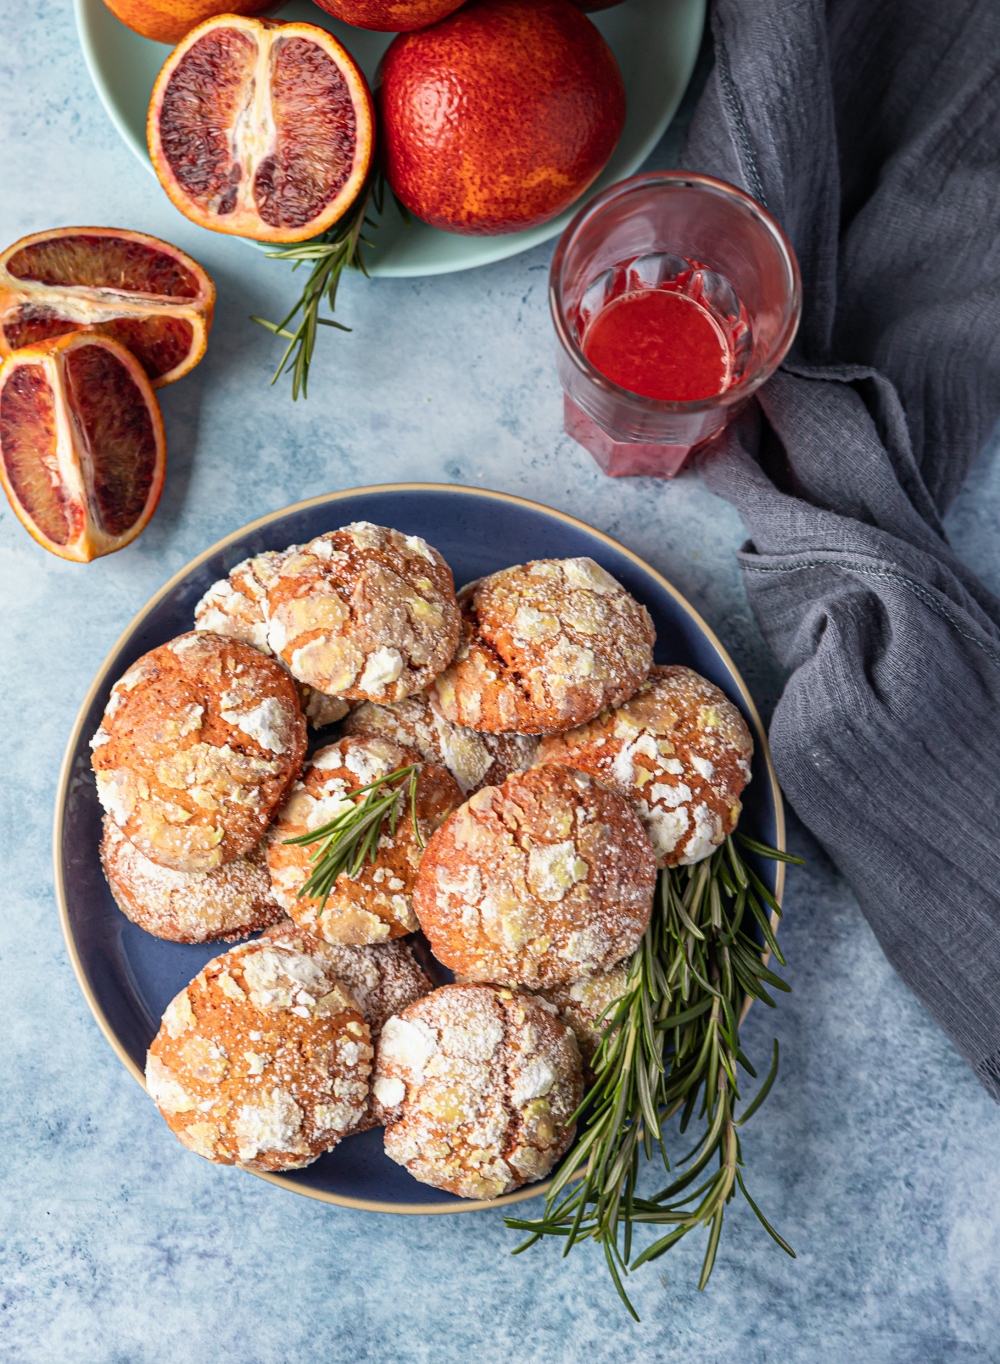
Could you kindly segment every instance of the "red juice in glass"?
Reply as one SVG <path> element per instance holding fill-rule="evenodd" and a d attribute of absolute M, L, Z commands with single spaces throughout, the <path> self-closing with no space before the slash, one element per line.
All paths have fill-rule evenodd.
<path fill-rule="evenodd" d="M 595 367 L 619 386 L 646 397 L 684 402 L 714 396 L 727 387 L 731 365 L 728 345 L 721 330 L 707 310 L 677 291 L 661 289 L 628 293 L 606 307 L 590 324 L 583 340 L 583 352 Z"/>
<path fill-rule="evenodd" d="M 782 230 L 758 204 L 741 190 L 710 177 L 684 172 L 652 172 L 614 185 L 579 212 L 557 245 L 550 276 L 550 302 L 558 340 L 557 361 L 564 396 L 565 428 L 609 474 L 650 474 L 667 478 L 678 472 L 690 452 L 717 436 L 740 405 L 769 377 L 786 353 L 796 331 L 801 306 L 797 263 Z"/>
<path fill-rule="evenodd" d="M 620 387 L 643 397 L 674 402 L 686 402 L 711 398 L 724 392 L 740 369 L 739 361 L 746 348 L 748 329 L 745 313 L 730 286 L 699 262 L 659 253 L 616 264 L 605 278 L 585 298 L 581 313 L 586 316 L 582 338 L 582 354 L 607 378 Z M 594 314 L 587 301 L 601 304 Z"/>

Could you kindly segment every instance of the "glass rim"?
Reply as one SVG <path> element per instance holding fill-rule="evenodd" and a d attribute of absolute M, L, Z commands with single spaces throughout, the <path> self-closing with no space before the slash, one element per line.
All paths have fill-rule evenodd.
<path fill-rule="evenodd" d="M 795 338 L 801 317 L 802 293 L 800 270 L 794 249 L 781 226 L 757 200 L 736 186 L 710 175 L 680 170 L 647 171 L 618 182 L 584 205 L 570 222 L 558 240 L 549 272 L 549 303 L 556 334 L 562 348 L 586 379 L 615 399 L 626 399 L 641 411 L 658 414 L 692 414 L 730 406 L 752 395 L 779 367 Z M 688 401 L 657 399 L 638 394 L 610 380 L 589 361 L 572 335 L 562 306 L 562 274 L 569 245 L 587 223 L 616 200 L 642 188 L 670 185 L 696 189 L 739 202 L 774 239 L 789 280 L 788 314 L 769 359 L 721 393 L 707 398 Z"/>

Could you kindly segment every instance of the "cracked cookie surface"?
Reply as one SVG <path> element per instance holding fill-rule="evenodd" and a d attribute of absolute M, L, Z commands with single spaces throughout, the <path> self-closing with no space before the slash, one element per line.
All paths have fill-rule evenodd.
<path fill-rule="evenodd" d="M 261 938 L 313 957 L 327 972 L 346 984 L 369 1027 L 373 1044 L 377 1040 L 387 1019 L 434 990 L 434 986 L 415 957 L 410 941 L 402 939 L 361 946 L 351 946 L 325 941 L 286 918 L 268 928 Z"/>
<path fill-rule="evenodd" d="M 526 770 L 535 760 L 539 741 L 535 736 L 484 733 L 452 724 L 431 705 L 425 692 L 396 703 L 384 704 L 365 702 L 354 707 L 343 723 L 342 732 L 346 734 L 382 735 L 417 751 L 425 760 L 447 767 L 465 795 L 489 785 L 499 785 L 513 772 Z"/>
<path fill-rule="evenodd" d="M 547 987 L 538 991 L 538 995 L 554 1006 L 558 1017 L 574 1033 L 585 1067 L 591 1065 L 604 1030 L 614 1016 L 614 1009 L 609 1007 L 626 992 L 629 969 L 629 961 L 623 961 L 608 971 L 598 972 L 569 983 Z"/>
<path fill-rule="evenodd" d="M 314 958 L 262 938 L 212 960 L 169 1005 L 147 1056 L 146 1086 L 168 1124 L 186 1147 L 209 1160 L 267 1172 L 303 1168 L 357 1127 L 367 1111 L 372 1055 L 369 1030 L 349 990 Z"/>
<path fill-rule="evenodd" d="M 325 694 L 345 700 L 398 701 L 425 688 L 451 660 L 458 642 L 461 621 L 451 571 L 440 554 L 420 538 L 366 522 L 357 522 L 316 537 L 282 562 L 268 591 L 267 645 L 284 660 L 294 677 Z"/>
<path fill-rule="evenodd" d="M 90 742 L 100 804 L 144 856 L 161 865 L 185 872 L 210 871 L 253 849 L 299 773 L 306 747 L 306 728 L 293 681 L 276 661 L 235 640 L 205 633 L 189 633 L 143 655 L 114 685 L 100 727 Z"/>
<path fill-rule="evenodd" d="M 234 638 L 269 655 L 273 652 L 267 642 L 267 594 L 281 564 L 302 548 L 294 544 L 283 551 L 266 551 L 238 563 L 226 577 L 213 583 L 196 605 L 194 615 L 197 630 Z"/>
<path fill-rule="evenodd" d="M 649 672 L 655 633 L 649 613 L 608 573 L 589 558 L 539 560 L 497 572 L 470 585 L 461 592 L 462 636 L 454 662 L 436 679 L 430 692 L 434 706 L 453 724 L 496 733 L 546 734 L 566 730 L 595 717 L 605 705 L 616 705 L 634 693 Z"/>
<path fill-rule="evenodd" d="M 102 865 L 114 899 L 128 919 L 156 937 L 179 942 L 232 941 L 267 927 L 283 917 L 283 911 L 273 898 L 264 845 L 258 842 L 250 851 L 211 871 L 189 873 L 163 867 L 147 859 L 108 816 L 104 816 L 100 854 Z"/>
<path fill-rule="evenodd" d="M 268 621 L 268 591 L 283 563 L 302 549 L 301 545 L 293 545 L 282 551 L 265 551 L 236 565 L 226 578 L 217 580 L 195 606 L 195 629 L 234 638 L 272 656 L 273 652 L 267 641 Z M 298 681 L 297 686 L 303 711 L 311 725 L 318 728 L 342 719 L 348 710 L 348 703 L 341 698 L 328 696 Z"/>
<path fill-rule="evenodd" d="M 400 939 L 360 947 L 329 943 L 302 929 L 290 919 L 284 919 L 268 930 L 262 937 L 314 958 L 349 989 L 369 1028 L 372 1045 L 376 1045 L 386 1021 L 419 999 L 431 993 L 435 987 L 416 959 L 409 939 Z M 373 1098 L 369 1095 L 368 1107 L 352 1132 L 363 1132 L 381 1125 L 383 1119 L 373 1111 Z"/>
<path fill-rule="evenodd" d="M 322 909 L 317 898 L 298 895 L 312 871 L 311 855 L 316 845 L 290 845 L 283 841 L 319 828 L 352 807 L 352 793 L 389 773 L 420 760 L 418 754 L 384 738 L 352 736 L 316 751 L 268 835 L 268 861 L 275 898 L 297 924 L 332 942 L 358 946 L 400 936 L 419 928 L 412 906 L 412 894 L 423 850 L 415 835 L 405 784 L 401 788 L 395 834 L 384 824 L 374 865 L 367 860 L 355 880 L 342 871 Z M 426 763 L 419 774 L 416 796 L 417 823 L 424 845 L 451 811 L 462 802 L 462 793 L 446 769 Z"/>
<path fill-rule="evenodd" d="M 608 969 L 634 951 L 648 923 L 655 881 L 655 863 L 648 837 L 630 803 L 581 772 L 553 764 L 511 776 L 499 787 L 483 788 L 452 814 L 430 841 L 421 863 L 414 895 L 414 909 L 436 957 L 465 979 L 534 987 L 571 981 L 591 972 Z"/>
<path fill-rule="evenodd" d="M 385 1152 L 420 1181 L 467 1198 L 492 1199 L 546 1175 L 572 1142 L 576 1130 L 570 1121 L 583 1096 L 579 1052 L 571 1033 L 542 1004 L 527 995 L 490 985 L 453 985 L 440 988 L 386 1022 L 379 1044 L 372 1087 L 377 1118 L 385 1123 Z"/>
<path fill-rule="evenodd" d="M 742 715 L 720 689 L 687 667 L 674 665 L 654 667 L 638 693 L 616 710 L 607 710 L 590 724 L 542 742 L 538 761 L 562 763 L 585 771 L 632 800 L 647 829 L 659 866 L 690 865 L 711 855 L 736 827 L 742 808 L 740 796 L 750 778 L 753 741 Z"/>

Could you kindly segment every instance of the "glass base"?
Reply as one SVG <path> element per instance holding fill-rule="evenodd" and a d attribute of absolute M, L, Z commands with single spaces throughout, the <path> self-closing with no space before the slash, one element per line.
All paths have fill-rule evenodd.
<path fill-rule="evenodd" d="M 566 433 L 589 452 L 603 472 L 610 476 L 647 476 L 671 478 L 679 473 L 694 446 L 622 441 L 613 438 L 599 426 L 564 392 L 564 428 Z"/>

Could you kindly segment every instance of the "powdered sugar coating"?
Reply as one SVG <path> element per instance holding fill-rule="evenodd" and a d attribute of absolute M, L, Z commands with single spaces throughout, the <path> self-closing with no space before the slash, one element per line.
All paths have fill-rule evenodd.
<path fill-rule="evenodd" d="M 100 856 L 106 877 L 118 907 L 133 922 L 156 937 L 179 942 L 232 941 L 269 926 L 282 917 L 282 909 L 273 898 L 264 845 L 258 842 L 249 852 L 209 872 L 185 873 L 150 862 L 108 816 L 104 816 Z"/>
<path fill-rule="evenodd" d="M 574 1034 L 585 1066 L 591 1066 L 602 1034 L 614 1016 L 614 1008 L 607 1009 L 626 992 L 629 970 L 629 961 L 623 961 L 609 971 L 595 973 L 573 982 L 549 987 L 538 992 L 539 996 L 554 1006 L 560 1019 Z M 609 1012 L 602 1017 L 606 1008 Z"/>
<path fill-rule="evenodd" d="M 719 688 L 685 666 L 656 666 L 636 695 L 616 710 L 607 710 L 590 724 L 542 742 L 539 761 L 564 763 L 586 771 L 632 800 L 646 826 L 660 866 L 689 865 L 708 857 L 736 827 L 742 808 L 739 797 L 750 778 L 753 740 L 740 712 Z"/>
<path fill-rule="evenodd" d="M 195 613 L 195 629 L 233 638 L 253 646 L 268 655 L 272 653 L 267 641 L 267 593 L 281 564 L 300 550 L 302 546 L 294 545 L 283 551 L 267 551 L 242 561 L 231 570 L 228 576 L 215 582 L 197 603 Z"/>
<path fill-rule="evenodd" d="M 357 1127 L 367 1109 L 372 1053 L 369 1031 L 348 989 L 311 956 L 263 939 L 239 946 L 209 962 L 168 1007 L 147 1056 L 146 1087 L 172 1130 L 187 1147 L 211 1161 L 265 1171 L 303 1168 Z"/>
<path fill-rule="evenodd" d="M 378 1046 L 373 1085 L 376 1113 L 385 1123 L 385 1153 L 420 1181 L 467 1198 L 492 1199 L 546 1175 L 572 1142 L 576 1130 L 569 1120 L 583 1097 L 579 1053 L 571 1033 L 532 997 L 490 985 L 443 986 L 386 1023 Z"/>
<path fill-rule="evenodd" d="M 441 556 L 421 539 L 362 521 L 319 536 L 283 562 L 268 592 L 268 645 L 286 662 L 294 677 L 328 695 L 350 700 L 396 701 L 423 689 L 449 663 L 458 642 L 460 621 L 451 571 Z"/>
<path fill-rule="evenodd" d="M 417 878 L 413 906 L 437 958 L 466 979 L 538 987 L 574 980 L 594 971 L 607 969 L 633 952 L 647 927 L 655 882 L 654 855 L 640 820 L 626 800 L 577 771 L 554 765 L 537 767 L 477 793 L 451 815 L 428 844 Z"/>
<path fill-rule="evenodd" d="M 546 734 L 569 729 L 595 716 L 606 705 L 616 705 L 634 692 L 649 672 L 655 633 L 648 611 L 631 597 L 619 583 L 589 558 L 534 561 L 487 576 L 462 591 L 463 635 L 453 664 L 433 683 L 432 702 L 451 723 L 496 733 Z"/>
<path fill-rule="evenodd" d="M 367 861 L 355 880 L 341 872 L 322 911 L 316 899 L 298 894 L 310 875 L 312 845 L 290 845 L 283 841 L 321 827 L 351 806 L 353 792 L 379 778 L 419 760 L 418 754 L 384 738 L 347 737 L 316 752 L 269 833 L 268 860 L 274 896 L 295 922 L 329 941 L 355 946 L 379 942 L 414 931 L 419 926 L 413 911 L 412 895 L 422 850 L 416 838 L 405 792 L 402 788 L 395 835 L 384 825 L 374 866 Z M 426 763 L 418 778 L 416 805 L 418 825 L 424 844 L 447 816 L 462 801 L 461 791 L 445 769 Z"/>
<path fill-rule="evenodd" d="M 195 606 L 195 629 L 237 639 L 271 656 L 273 652 L 267 641 L 268 611 L 267 590 L 276 579 L 279 567 L 303 548 L 299 544 L 282 551 L 266 551 L 235 566 L 227 577 L 213 584 Z M 312 687 L 297 683 L 301 705 L 308 721 L 316 728 L 341 720 L 349 706 L 342 698 L 326 696 Z"/>
<path fill-rule="evenodd" d="M 249 645 L 212 634 L 193 631 L 145 654 L 114 686 L 100 728 L 91 743 L 97 791 L 103 807 L 144 856 L 161 865 L 185 872 L 210 871 L 249 851 L 258 842 L 299 771 L 306 746 L 306 729 L 294 684 L 281 666 Z"/>
<path fill-rule="evenodd" d="M 499 785 L 513 772 L 526 770 L 534 762 L 538 746 L 537 737 L 515 734 L 488 734 L 454 725 L 432 707 L 425 692 L 399 702 L 386 704 L 363 702 L 353 708 L 344 723 L 342 732 L 346 734 L 380 734 L 417 751 L 424 760 L 446 766 L 466 796 L 488 785 Z"/>
<path fill-rule="evenodd" d="M 370 1030 L 372 1045 L 376 1045 L 385 1022 L 417 1000 L 432 992 L 433 985 L 418 963 L 408 940 L 399 939 L 379 944 L 357 947 L 329 943 L 300 928 L 291 919 L 284 919 L 266 932 L 264 937 L 312 956 L 346 985 L 351 992 Z M 382 1118 L 374 1112 L 372 1097 L 370 1093 L 366 1112 L 352 1131 L 363 1132 L 381 1125 Z"/>
<path fill-rule="evenodd" d="M 369 1028 L 373 1044 L 377 1040 L 387 1019 L 432 991 L 434 987 L 416 959 L 409 941 L 403 939 L 363 946 L 351 946 L 329 942 L 302 928 L 290 919 L 284 918 L 267 930 L 262 938 L 303 953 L 317 960 L 327 972 L 343 982 L 350 991 Z"/>

